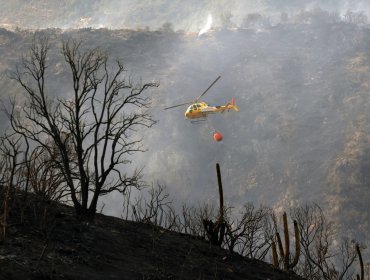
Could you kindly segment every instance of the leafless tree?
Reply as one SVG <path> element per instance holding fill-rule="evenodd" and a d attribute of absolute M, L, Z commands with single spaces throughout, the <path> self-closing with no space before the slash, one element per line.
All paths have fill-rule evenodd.
<path fill-rule="evenodd" d="M 231 251 L 235 251 L 250 258 L 257 259 L 264 259 L 270 247 L 268 228 L 269 218 L 271 211 L 268 207 L 261 207 L 257 208 L 251 203 L 245 205 L 241 214 L 241 218 L 227 221 L 226 226 L 226 232 L 225 236 L 227 248 Z"/>
<path fill-rule="evenodd" d="M 205 238 L 206 234 L 203 223 L 203 220 L 210 220 L 215 214 L 215 208 L 206 204 L 191 207 L 185 204 L 182 207 L 180 214 L 176 212 L 172 204 L 172 200 L 170 197 L 165 185 L 158 184 L 157 186 L 151 186 L 147 192 L 142 192 L 137 196 L 133 195 L 129 189 L 124 196 L 123 209 L 123 218 L 143 223 L 147 223 L 167 229 L 203 238 Z"/>
<path fill-rule="evenodd" d="M 305 205 L 305 207 L 301 207 L 293 210 L 293 217 L 297 222 L 300 233 L 301 244 L 304 264 L 300 263 L 299 268 L 302 272 L 303 276 L 309 276 L 313 279 L 330 279 L 334 269 L 334 265 L 331 261 L 332 257 L 334 256 L 330 250 L 330 245 L 334 238 L 334 232 L 331 223 L 327 222 L 321 208 L 316 205 L 312 206 Z"/>
<path fill-rule="evenodd" d="M 216 215 L 216 208 L 212 205 L 206 204 L 195 206 L 189 206 L 185 204 L 182 206 L 182 210 L 179 216 L 180 222 L 178 231 L 187 234 L 204 238 L 206 237 L 206 233 L 203 222 L 205 220 L 209 220 Z"/>
<path fill-rule="evenodd" d="M 353 272 L 351 269 L 357 257 L 356 246 L 357 245 L 355 241 L 348 238 L 342 238 L 340 242 L 339 251 L 339 263 L 338 274 L 338 278 L 336 278 L 340 280 L 345 279 L 353 279 Z"/>
<path fill-rule="evenodd" d="M 298 267 L 298 273 L 304 277 L 311 279 L 325 279 L 329 280 L 336 279 L 351 279 L 351 273 L 350 268 L 355 260 L 356 256 L 355 243 L 346 238 L 337 240 L 332 223 L 327 220 L 321 208 L 317 205 L 308 205 L 297 208 L 292 211 L 292 215 L 297 222 L 299 230 L 303 257 Z M 338 246 L 333 245 L 338 242 Z"/>
<path fill-rule="evenodd" d="M 165 185 L 158 184 L 157 187 L 152 186 L 148 191 L 146 197 L 141 194 L 136 198 L 132 204 L 128 199 L 125 203 L 129 203 L 131 207 L 123 207 L 124 214 L 127 218 L 129 214 L 125 212 L 131 208 L 131 219 L 137 222 L 146 223 L 156 226 L 163 227 L 167 229 L 172 229 L 178 221 L 177 220 L 177 216 L 172 206 L 172 201 L 170 198 Z"/>
<path fill-rule="evenodd" d="M 8 215 L 16 199 L 16 191 L 20 189 L 22 184 L 24 181 L 24 151 L 22 151 L 22 135 L 17 135 L 6 133 L 0 137 L 0 158 L 1 162 L 0 169 L 0 218 L 1 233 L 0 234 L 0 240 L 5 240 L 7 228 L 11 225 L 8 220 Z"/>
<path fill-rule="evenodd" d="M 62 175 L 66 185 L 68 186 L 72 202 L 78 215 L 93 218 L 95 214 L 99 196 L 115 191 L 124 192 L 129 187 L 141 187 L 142 170 L 136 170 L 130 176 L 124 170 L 124 166 L 130 163 L 129 155 L 144 150 L 141 139 L 136 131 L 142 127 L 151 127 L 155 122 L 148 111 L 150 104 L 150 98 L 144 95 L 148 88 L 159 86 L 155 83 L 135 84 L 125 76 L 125 69 L 121 61 L 111 64 L 107 54 L 98 48 L 84 48 L 81 42 L 71 41 L 63 42 L 62 54 L 71 75 L 71 84 L 72 96 L 53 99 L 47 89 L 47 78 L 49 44 L 48 39 L 42 38 L 33 41 L 28 54 L 22 60 L 21 64 L 11 76 L 23 89 L 25 103 L 20 107 L 14 102 L 8 113 L 14 130 L 24 135 L 51 156 L 53 156 L 54 164 Z"/>

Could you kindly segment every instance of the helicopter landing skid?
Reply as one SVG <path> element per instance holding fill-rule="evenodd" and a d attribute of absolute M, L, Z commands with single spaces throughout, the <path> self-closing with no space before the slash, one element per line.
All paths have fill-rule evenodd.
<path fill-rule="evenodd" d="M 198 124 L 203 123 L 208 120 L 206 119 L 199 119 L 201 120 L 195 120 L 190 122 L 193 124 Z"/>

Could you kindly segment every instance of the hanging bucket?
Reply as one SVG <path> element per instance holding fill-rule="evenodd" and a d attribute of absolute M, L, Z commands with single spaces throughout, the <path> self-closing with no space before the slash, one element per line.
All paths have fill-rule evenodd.
<path fill-rule="evenodd" d="M 214 140 L 218 142 L 222 141 L 223 137 L 223 136 L 220 132 L 216 131 L 217 132 L 214 132 L 213 136 Z"/>

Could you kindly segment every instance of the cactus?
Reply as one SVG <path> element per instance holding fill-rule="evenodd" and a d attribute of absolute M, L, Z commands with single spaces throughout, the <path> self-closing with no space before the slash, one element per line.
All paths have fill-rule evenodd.
<path fill-rule="evenodd" d="M 295 241 L 295 255 L 291 263 L 290 250 L 290 243 L 288 226 L 287 217 L 285 211 L 283 215 L 284 237 L 284 249 L 283 247 L 280 235 L 278 231 L 276 231 L 276 240 L 280 258 L 283 264 L 283 269 L 286 271 L 292 270 L 297 264 L 299 259 L 300 253 L 300 239 L 298 226 L 296 221 L 294 221 Z M 272 244 L 273 261 L 273 265 L 277 267 L 277 260 L 276 245 L 274 240 Z"/>
<path fill-rule="evenodd" d="M 217 176 L 218 180 L 219 196 L 220 205 L 219 212 L 219 216 L 216 222 L 214 222 L 211 220 L 203 220 L 203 225 L 207 234 L 208 238 L 212 244 L 219 246 L 221 246 L 224 238 L 226 226 L 224 219 L 223 193 L 221 176 L 220 167 L 218 163 L 216 165 Z"/>
<path fill-rule="evenodd" d="M 356 244 L 356 250 L 359 258 L 361 273 L 359 276 L 357 273 L 357 280 L 364 280 L 364 266 L 362 256 L 360 250 L 360 248 L 358 244 Z"/>
<path fill-rule="evenodd" d="M 272 264 L 274 267 L 278 267 L 278 258 L 276 244 L 274 240 L 272 240 L 271 249 L 272 247 Z"/>

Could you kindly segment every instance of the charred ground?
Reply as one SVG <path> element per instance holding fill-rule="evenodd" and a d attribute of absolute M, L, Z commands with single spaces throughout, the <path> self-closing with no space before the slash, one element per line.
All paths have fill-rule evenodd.
<path fill-rule="evenodd" d="M 0 279 L 139 279 L 291 279 L 303 279 L 295 275 L 283 272 L 264 262 L 249 259 L 212 245 L 208 242 L 192 236 L 166 230 L 160 227 L 123 220 L 119 218 L 97 214 L 94 223 L 82 221 L 74 216 L 74 208 L 53 202 L 40 204 L 34 201 L 33 211 L 27 211 L 23 218 L 23 224 L 10 226 L 7 240 L 0 246 Z M 15 220 L 19 220 L 20 211 L 11 214 Z"/>

